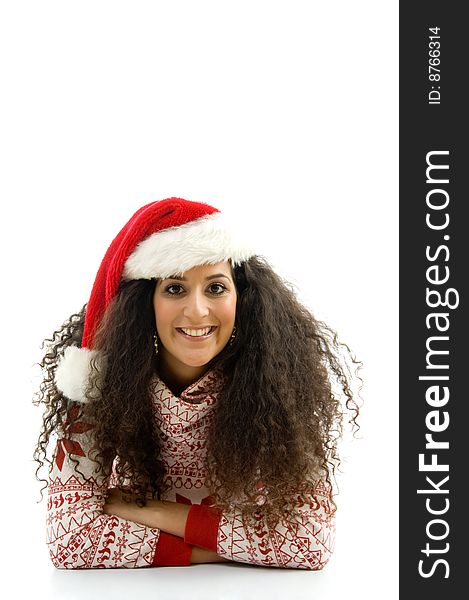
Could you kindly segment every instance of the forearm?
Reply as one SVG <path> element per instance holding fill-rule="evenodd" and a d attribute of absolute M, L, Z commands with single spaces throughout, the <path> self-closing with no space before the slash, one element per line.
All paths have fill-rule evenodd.
<path fill-rule="evenodd" d="M 178 537 L 184 540 L 186 524 L 188 515 L 191 505 L 168 501 L 151 500 L 147 500 L 146 506 L 140 507 L 134 502 L 125 502 L 118 490 L 114 489 L 109 491 L 109 496 L 103 508 L 104 514 L 114 515 L 127 520 L 152 528 L 159 529 L 164 532 Z M 192 564 L 200 563 L 223 562 L 227 562 L 227 560 L 217 555 L 215 552 L 193 545 L 191 561 Z"/>
<path fill-rule="evenodd" d="M 220 562 L 230 562 L 229 560 L 224 558 L 213 552 L 206 549 L 193 546 L 191 560 L 191 564 L 211 563 Z"/>
<path fill-rule="evenodd" d="M 179 537 L 184 538 L 187 517 L 190 509 L 190 505 L 175 502 L 167 501 L 150 500 L 148 503 L 148 518 L 154 522 L 156 527 L 163 531 Z M 145 511 L 146 506 L 140 509 L 137 505 L 135 515 L 137 519 L 140 517 L 139 511 Z M 145 514 L 140 518 L 145 519 Z"/>
<path fill-rule="evenodd" d="M 190 505 L 167 501 L 149 501 L 148 519 L 153 520 L 157 527 L 161 530 L 184 539 L 185 528 Z M 191 564 L 196 564 L 222 562 L 229 562 L 228 560 L 220 556 L 215 552 L 193 545 L 191 557 Z M 145 510 L 137 507 L 136 518 L 140 517 L 139 516 L 138 510 Z M 145 519 L 144 514 L 141 518 Z"/>
<path fill-rule="evenodd" d="M 167 501 L 151 500 L 147 500 L 146 506 L 140 507 L 134 502 L 124 502 L 117 491 L 113 491 L 103 508 L 104 514 L 114 515 L 124 519 L 138 523 L 145 526 L 158 529 L 179 537 L 184 538 L 185 527 L 190 506 L 185 504 Z"/>

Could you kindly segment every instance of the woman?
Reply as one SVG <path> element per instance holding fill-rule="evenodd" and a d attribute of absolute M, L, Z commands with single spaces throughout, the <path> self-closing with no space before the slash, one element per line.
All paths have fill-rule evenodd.
<path fill-rule="evenodd" d="M 52 563 L 59 568 L 149 567 L 228 561 L 292 568 L 321 570 L 329 559 L 333 545 L 335 503 L 332 498 L 331 476 L 338 462 L 337 442 L 342 430 L 343 410 L 334 386 L 338 385 L 355 420 L 358 410 L 341 363 L 336 335 L 299 303 L 294 294 L 242 237 L 228 227 L 219 211 L 209 205 L 171 198 L 148 204 L 136 212 L 111 243 L 100 266 L 88 303 L 56 332 L 41 363 L 45 373 L 37 401 L 45 404 L 42 428 L 34 456 L 40 466 L 49 461 L 47 540 Z M 58 436 L 52 462 L 46 455 L 51 435 Z"/>

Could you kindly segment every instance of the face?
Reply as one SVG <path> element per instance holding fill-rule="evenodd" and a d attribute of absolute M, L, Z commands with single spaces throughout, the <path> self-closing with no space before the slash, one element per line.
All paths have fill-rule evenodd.
<path fill-rule="evenodd" d="M 171 376 L 173 380 L 188 384 L 201 376 L 206 370 L 205 365 L 223 350 L 231 336 L 235 321 L 237 294 L 229 262 L 221 262 L 214 265 L 200 265 L 189 270 L 181 277 L 173 277 L 157 281 L 153 301 L 158 338 L 158 352 L 160 363 L 165 372 Z"/>

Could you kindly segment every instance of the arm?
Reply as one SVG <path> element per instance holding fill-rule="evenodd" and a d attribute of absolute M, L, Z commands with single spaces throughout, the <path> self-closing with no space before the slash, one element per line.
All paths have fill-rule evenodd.
<path fill-rule="evenodd" d="M 185 543 L 182 539 L 151 526 L 146 526 L 118 516 L 105 514 L 103 509 L 110 480 L 95 472 L 97 464 L 88 457 L 92 444 L 92 427 L 80 420 L 80 405 L 72 403 L 69 414 L 75 418 L 67 421 L 64 438 L 58 440 L 53 460 L 53 466 L 48 487 L 47 542 L 51 560 L 56 568 L 130 568 L 175 565 L 187 565 L 191 563 L 192 545 Z M 77 471 L 73 466 L 78 460 Z"/>
<path fill-rule="evenodd" d="M 147 500 L 146 507 L 140 507 L 133 502 L 123 501 L 121 492 L 116 489 L 110 489 L 103 510 L 105 514 L 113 515 L 151 527 L 157 528 L 166 533 L 178 537 L 183 544 L 187 518 L 191 505 L 167 501 Z M 229 562 L 228 559 L 222 557 L 213 551 L 194 546 L 192 549 L 191 564 L 219 562 Z"/>
<path fill-rule="evenodd" d="M 157 528 L 167 533 L 178 537 L 183 538 L 188 514 L 190 509 L 190 505 L 168 501 L 162 501 L 151 499 L 146 501 L 146 507 L 140 507 L 135 503 L 133 498 L 129 501 L 125 501 L 120 490 L 116 488 L 110 488 L 107 493 L 106 502 L 102 509 L 105 514 L 112 515 L 125 519 L 133 521 L 149 527 Z"/>
<path fill-rule="evenodd" d="M 331 507 L 330 490 L 323 481 L 318 481 L 309 502 L 303 504 L 298 500 L 292 499 L 288 514 L 274 528 L 270 527 L 260 511 L 254 526 L 248 525 L 242 517 L 241 512 L 236 509 L 229 513 L 219 514 L 208 506 L 192 505 L 188 514 L 184 539 L 187 543 L 204 547 L 232 561 L 275 567 L 321 570 L 327 563 L 333 550 L 335 528 L 334 517 Z"/>
<path fill-rule="evenodd" d="M 214 509 L 204 505 L 188 505 L 172 502 L 148 501 L 147 506 L 140 509 L 135 503 L 128 504 L 121 500 L 118 493 L 113 493 L 110 505 L 107 509 L 109 513 L 127 517 L 140 523 L 157 527 L 164 531 L 180 537 L 187 543 L 198 549 L 203 548 L 210 552 L 207 562 L 215 562 L 217 556 L 222 560 L 250 563 L 265 566 L 319 570 L 325 566 L 332 554 L 335 529 L 331 505 L 330 490 L 323 481 L 318 481 L 313 494 L 306 505 L 292 499 L 289 514 L 273 528 L 269 527 L 261 512 L 254 526 L 250 526 L 243 520 L 240 510 L 235 510 L 228 514 L 222 514 Z"/>
<path fill-rule="evenodd" d="M 213 563 L 218 562 L 230 562 L 229 560 L 224 558 L 220 556 L 215 552 L 210 551 L 205 549 L 194 546 L 192 551 L 191 564 Z"/>

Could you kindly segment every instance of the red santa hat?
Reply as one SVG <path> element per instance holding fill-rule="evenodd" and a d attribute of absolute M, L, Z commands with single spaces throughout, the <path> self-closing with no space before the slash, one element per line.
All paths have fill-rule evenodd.
<path fill-rule="evenodd" d="M 100 265 L 87 306 L 81 347 L 68 346 L 56 369 L 55 382 L 58 389 L 71 400 L 83 401 L 91 367 L 90 362 L 92 358 L 98 358 L 98 353 L 93 348 L 93 336 L 108 306 L 115 296 L 122 280 L 165 278 L 181 274 L 195 266 L 230 260 L 235 267 L 256 254 L 240 228 L 236 229 L 232 219 L 226 219 L 219 210 L 207 204 L 173 197 L 145 205 L 136 212 L 112 241 Z"/>

